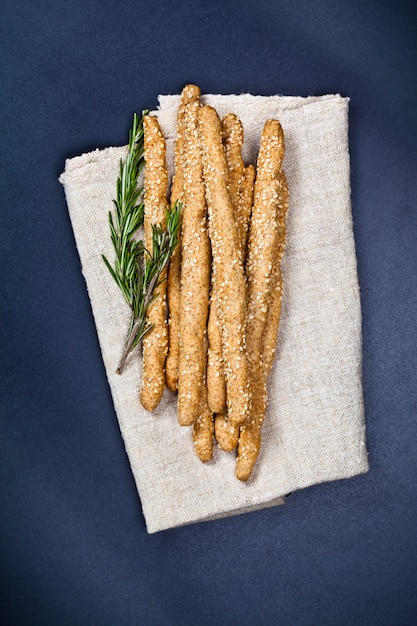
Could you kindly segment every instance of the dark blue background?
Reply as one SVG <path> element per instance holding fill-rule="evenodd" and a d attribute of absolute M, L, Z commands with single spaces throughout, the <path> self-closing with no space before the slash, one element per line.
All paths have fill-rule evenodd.
<path fill-rule="evenodd" d="M 6 624 L 79 625 L 235 625 L 403 625 L 417 623 L 417 218 L 416 191 L 417 7 L 415 2 L 355 1 L 195 1 L 3 0 L 1 7 L 1 265 L 1 581 L 3 593 L 2 620 Z M 364 378 L 370 473 L 350 480 L 317 486 L 290 496 L 286 506 L 148 536 L 112 404 L 62 188 L 57 179 L 67 158 L 98 147 L 125 144 L 133 111 L 155 107 L 157 93 L 178 93 L 185 82 L 197 82 L 204 92 L 310 95 L 338 92 L 351 98 L 350 136 L 353 213 L 363 311 Z"/>

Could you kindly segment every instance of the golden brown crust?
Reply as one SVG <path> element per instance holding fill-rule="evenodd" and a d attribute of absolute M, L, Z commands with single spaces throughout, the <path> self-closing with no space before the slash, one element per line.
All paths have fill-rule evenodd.
<path fill-rule="evenodd" d="M 212 458 L 213 454 L 214 440 L 213 442 L 214 428 L 214 416 L 208 404 L 207 393 L 207 387 L 205 381 L 201 388 L 200 401 L 200 407 L 199 414 L 193 426 L 193 442 L 196 453 L 202 462 L 207 462 Z M 207 347 L 207 340 L 205 343 Z"/>
<path fill-rule="evenodd" d="M 254 194 L 254 201 L 248 243 L 248 255 L 246 267 L 248 282 L 248 321 L 247 325 L 248 341 L 248 354 L 252 391 L 252 408 L 250 417 L 240 430 L 236 471 L 237 478 L 245 482 L 250 476 L 259 453 L 261 438 L 261 426 L 266 413 L 267 401 L 267 379 L 275 350 L 280 315 L 281 281 L 280 263 L 285 243 L 285 217 L 287 202 L 285 179 L 281 172 L 281 168 L 284 152 L 284 141 L 282 129 L 278 122 L 270 120 L 265 125 L 261 140 Z"/>
<path fill-rule="evenodd" d="M 246 247 L 246 237 L 252 204 L 254 176 L 255 171 L 253 165 L 245 168 L 242 156 L 244 134 L 241 122 L 237 116 L 231 113 L 222 118 L 222 136 L 228 168 L 229 192 L 233 207 L 241 254 L 244 259 Z M 214 302 L 210 310 L 209 329 L 209 337 L 214 348 L 211 352 L 211 359 L 215 362 L 209 370 L 214 379 L 209 386 L 209 398 L 213 398 L 210 406 L 215 414 L 215 431 L 217 443 L 221 449 L 229 452 L 235 449 L 238 441 L 239 427 L 231 425 L 227 413 L 226 386 L 225 382 L 222 356 L 220 327 L 217 321 L 217 312 L 214 293 L 212 297 Z M 212 317 L 217 323 L 216 332 L 210 333 L 210 321 Z"/>
<path fill-rule="evenodd" d="M 184 205 L 182 215 L 182 251 L 180 315 L 181 320 L 178 389 L 178 420 L 181 425 L 192 425 L 200 414 L 200 397 L 206 369 L 205 339 L 209 301 L 210 273 L 210 245 L 207 226 L 207 210 L 202 168 L 202 160 L 198 129 L 198 115 L 200 104 L 198 100 L 192 100 L 185 106 L 184 117 L 185 138 L 184 155 Z"/>
<path fill-rule="evenodd" d="M 199 459 L 204 463 L 212 459 L 214 443 L 213 440 L 214 426 L 213 415 L 207 403 L 202 408 L 193 426 L 193 436 L 194 448 Z"/>
<path fill-rule="evenodd" d="M 221 329 L 217 309 L 217 295 L 216 272 L 213 270 L 208 328 L 209 352 L 207 370 L 208 401 L 211 409 L 214 413 L 225 413 L 227 409 L 227 402 L 226 383 L 223 362 Z M 228 169 L 228 188 L 236 219 L 241 182 L 243 178 L 244 165 L 241 155 L 241 150 L 243 143 L 243 129 L 240 121 L 235 114 L 230 113 L 222 119 L 222 137 Z"/>
<path fill-rule="evenodd" d="M 217 294 L 218 314 L 221 326 L 223 358 L 226 377 L 228 412 L 231 423 L 237 425 L 244 422 L 249 412 L 250 400 L 249 372 L 246 353 L 245 330 L 246 320 L 245 281 L 242 263 L 239 252 L 239 242 L 232 204 L 228 190 L 228 170 L 222 142 L 220 121 L 216 112 L 212 107 L 206 106 L 199 110 L 199 128 L 201 136 L 204 176 L 209 214 L 209 225 L 213 259 L 213 266 L 218 287 Z"/>
<path fill-rule="evenodd" d="M 167 280 L 168 322 L 169 345 L 165 368 L 166 385 L 173 392 L 177 391 L 178 383 L 180 316 L 180 291 L 181 269 L 181 234 L 179 240 L 170 261 Z M 185 142 L 184 113 L 185 105 L 194 100 L 199 101 L 200 91 L 196 85 L 186 85 L 182 92 L 181 104 L 178 111 L 177 126 L 177 131 L 174 154 L 175 172 L 172 183 L 170 201 L 172 207 L 176 201 L 184 202 L 184 148 Z"/>
<path fill-rule="evenodd" d="M 205 463 L 211 459 L 213 455 L 214 441 L 214 416 L 209 406 L 208 399 L 206 379 L 204 375 L 202 386 L 200 392 L 200 398 L 199 413 L 197 418 L 193 425 L 193 442 L 195 451 L 200 460 Z M 206 335 L 204 342 L 204 355 L 207 360 L 208 340 Z M 207 368 L 207 361 L 206 362 L 206 370 Z"/>
<path fill-rule="evenodd" d="M 220 413 L 226 410 L 227 395 L 226 392 L 226 383 L 224 371 L 222 351 L 222 340 L 220 326 L 217 311 L 217 303 L 214 282 L 212 278 L 212 287 L 208 325 L 207 329 L 209 346 L 208 354 L 207 373 L 208 403 L 213 413 Z"/>
<path fill-rule="evenodd" d="M 261 340 L 266 318 L 270 289 L 273 261 L 278 231 L 278 225 L 277 214 L 281 184 L 280 173 L 284 150 L 284 145 L 282 129 L 279 123 L 275 120 L 267 120 L 262 134 L 257 166 L 257 173 L 254 191 L 254 199 L 249 234 L 246 266 L 247 286 L 247 343 L 248 357 L 251 368 L 256 368 L 261 350 Z"/>
<path fill-rule="evenodd" d="M 238 227 L 242 256 L 245 260 L 249 225 L 252 208 L 253 190 L 255 175 L 255 169 L 253 165 L 248 165 L 245 169 L 239 197 L 240 208 L 239 212 L 240 220 L 237 224 Z M 236 448 L 239 436 L 239 428 L 232 425 L 228 419 L 226 411 L 215 411 L 219 413 L 215 418 L 215 429 L 216 439 L 221 449 L 229 452 Z"/>
<path fill-rule="evenodd" d="M 181 242 L 179 237 L 178 243 L 171 257 L 168 271 L 167 290 L 167 297 L 169 313 L 168 322 L 168 332 L 169 334 L 168 351 L 165 368 L 165 378 L 167 387 L 173 392 L 177 392 L 178 380 L 179 344 L 180 322 L 180 290 L 181 268 Z"/>
<path fill-rule="evenodd" d="M 245 168 L 242 156 L 243 139 L 244 137 L 242 124 L 239 118 L 233 113 L 229 113 L 222 119 L 222 136 L 228 169 L 229 189 L 230 197 L 233 205 L 236 221 L 239 222 L 239 199 L 241 186 L 243 181 Z"/>
<path fill-rule="evenodd" d="M 225 413 L 215 415 L 215 432 L 216 440 L 220 448 L 226 452 L 230 452 L 234 450 L 238 444 L 239 432 L 239 426 L 233 426 L 230 422 L 226 413 Z"/>
<path fill-rule="evenodd" d="M 282 289 L 283 285 L 282 278 L 281 263 L 285 248 L 286 240 L 286 216 L 288 209 L 289 192 L 285 174 L 281 170 L 280 177 L 280 187 L 279 202 L 277 214 L 278 224 L 278 231 L 272 276 L 272 281 L 270 297 L 268 306 L 267 319 L 262 338 L 262 365 L 266 379 L 269 377 L 275 356 L 277 343 L 282 301 Z"/>
<path fill-rule="evenodd" d="M 267 399 L 267 390 L 265 378 L 258 371 L 252 380 L 253 384 L 252 410 L 250 419 L 240 429 L 238 444 L 238 455 L 236 465 L 236 477 L 245 483 L 250 477 L 259 454 L 261 442 L 261 426 L 266 413 Z"/>
<path fill-rule="evenodd" d="M 278 178 L 281 170 L 285 149 L 285 143 L 283 130 L 280 123 L 276 120 L 272 119 L 266 121 L 262 134 L 259 153 L 258 152 L 257 166 L 256 181 L 270 181 Z"/>
<path fill-rule="evenodd" d="M 158 224 L 165 225 L 166 195 L 168 183 L 168 176 L 166 164 L 166 151 L 165 142 L 156 117 L 144 116 L 144 150 L 146 164 L 144 186 L 144 203 L 145 207 L 144 226 L 145 246 L 151 253 L 152 249 L 152 224 Z M 157 296 L 148 311 L 147 320 L 149 324 L 153 324 L 153 328 L 145 337 L 143 341 L 143 364 L 142 385 L 140 395 L 141 402 L 145 409 L 153 411 L 159 403 L 163 393 L 165 384 L 164 369 L 168 343 L 166 319 L 166 283 L 164 279 L 156 290 Z"/>
<path fill-rule="evenodd" d="M 254 165 L 247 165 L 245 169 L 239 197 L 239 205 L 238 214 L 239 218 L 238 223 L 243 260 L 245 261 L 246 256 L 248 235 L 253 202 L 253 196 L 256 171 Z"/>

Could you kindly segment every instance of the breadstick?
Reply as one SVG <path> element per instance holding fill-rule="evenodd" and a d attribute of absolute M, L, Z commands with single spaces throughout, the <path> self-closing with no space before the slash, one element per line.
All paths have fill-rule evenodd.
<path fill-rule="evenodd" d="M 255 178 L 255 169 L 253 165 L 248 165 L 245 169 L 239 197 L 240 209 L 239 208 L 240 221 L 238 222 L 239 234 L 242 256 L 245 260 L 247 243 L 248 229 L 252 206 L 254 178 Z M 230 452 L 237 446 L 239 435 L 239 427 L 231 425 L 226 412 L 220 412 L 215 417 L 215 432 L 217 443 L 222 450 Z"/>
<path fill-rule="evenodd" d="M 274 251 L 278 227 L 277 214 L 280 184 L 279 175 L 284 153 L 284 139 L 282 129 L 278 121 L 269 119 L 265 124 L 261 139 L 257 165 L 257 175 L 254 191 L 254 201 L 250 226 L 246 266 L 248 319 L 247 320 L 247 343 L 248 357 L 252 374 L 258 364 L 261 351 L 261 339 L 265 324 L 269 295 Z"/>
<path fill-rule="evenodd" d="M 216 112 L 212 107 L 206 106 L 199 110 L 199 126 L 203 156 L 203 167 L 209 218 L 209 226 L 215 276 L 218 286 L 217 294 L 218 314 L 221 326 L 223 359 L 226 377 L 228 412 L 231 423 L 237 425 L 244 422 L 249 412 L 250 404 L 250 392 L 248 362 L 246 352 L 245 330 L 246 320 L 245 281 L 242 262 L 239 252 L 239 242 L 232 204 L 228 190 L 228 170 L 222 141 L 220 121 Z"/>
<path fill-rule="evenodd" d="M 181 243 L 180 238 L 171 258 L 168 271 L 167 288 L 167 296 L 169 316 L 168 323 L 169 342 L 165 370 L 166 385 L 173 392 L 177 391 L 178 381 L 180 316 L 180 288 L 181 266 Z M 184 106 L 193 100 L 199 100 L 200 90 L 194 85 L 186 85 L 182 92 L 181 104 L 179 108 L 177 122 L 177 132 L 174 155 L 175 172 L 172 183 L 170 201 L 172 207 L 177 200 L 183 203 L 184 173 L 184 146 L 185 142 L 184 121 Z"/>
<path fill-rule="evenodd" d="M 225 414 L 227 407 L 226 384 L 223 364 L 221 332 L 217 309 L 217 297 L 216 272 L 212 271 L 212 285 L 208 326 L 209 352 L 207 370 L 208 401 L 211 409 L 214 413 Z M 241 154 L 243 143 L 243 128 L 239 118 L 230 112 L 222 119 L 222 137 L 228 169 L 228 187 L 236 221 L 238 221 L 237 215 L 240 190 L 244 172 L 244 165 Z"/>
<path fill-rule="evenodd" d="M 191 425 L 196 421 L 200 411 L 200 397 L 206 371 L 206 360 L 205 339 L 209 302 L 210 274 L 210 245 L 207 227 L 207 210 L 203 178 L 202 159 L 198 130 L 198 114 L 200 106 L 199 100 L 193 100 L 185 105 L 184 116 L 185 139 L 184 152 L 184 202 L 182 224 L 182 256 L 180 310 L 180 342 L 178 392 L 178 420 L 181 425 Z"/>
<path fill-rule="evenodd" d="M 224 413 L 226 409 L 226 385 L 221 344 L 221 332 L 217 309 L 217 298 L 216 271 L 212 273 L 212 286 L 210 310 L 208 327 L 209 345 L 209 354 L 207 378 L 209 406 L 214 413 Z M 243 142 L 243 130 L 240 120 L 231 112 L 222 119 L 222 136 L 228 168 L 228 188 L 234 211 L 235 219 L 238 208 L 238 201 L 241 181 L 243 177 L 244 166 L 241 154 Z"/>
<path fill-rule="evenodd" d="M 195 452 L 202 462 L 207 462 L 213 457 L 213 443 L 214 425 L 213 414 L 208 404 L 207 391 L 207 385 L 203 384 L 201 389 L 199 414 L 193 426 L 193 439 Z M 207 339 L 205 345 L 207 350 Z"/>
<path fill-rule="evenodd" d="M 250 418 L 240 431 L 236 475 L 241 480 L 248 480 L 260 447 L 260 429 L 251 429 L 249 439 L 246 435 L 248 425 L 255 425 L 258 414 L 263 414 L 266 401 L 264 378 L 261 364 L 262 340 L 266 322 L 274 256 L 278 239 L 278 221 L 277 217 L 281 179 L 280 173 L 284 152 L 284 139 L 281 125 L 275 120 L 268 120 L 265 124 L 262 134 L 257 164 L 257 173 L 254 191 L 254 200 L 249 233 L 246 272 L 248 282 L 247 295 L 248 316 L 247 323 L 247 346 L 253 402 Z"/>
<path fill-rule="evenodd" d="M 144 119 L 144 152 L 145 156 L 144 203 L 145 207 L 144 222 L 144 236 L 146 249 L 152 254 L 152 224 L 165 224 L 166 196 L 168 181 L 166 162 L 166 145 L 157 118 L 147 115 Z M 159 403 L 163 393 L 165 384 L 164 369 L 168 343 L 166 319 L 166 283 L 161 275 L 162 281 L 156 290 L 157 296 L 148 310 L 147 319 L 148 323 L 153 325 L 152 330 L 143 339 L 143 364 L 142 385 L 140 395 L 141 402 L 145 409 L 153 411 Z"/>
<path fill-rule="evenodd" d="M 253 381 L 253 400 L 251 418 L 240 430 L 236 475 L 241 481 L 246 481 L 250 476 L 259 453 L 261 442 L 261 427 L 266 414 L 267 404 L 267 381 L 271 371 L 276 349 L 281 309 L 282 287 L 281 260 L 284 252 L 286 235 L 285 220 L 288 207 L 288 189 L 285 176 L 283 172 L 278 175 L 279 194 L 277 220 L 278 226 L 275 245 L 275 254 L 273 262 L 270 295 L 267 313 L 267 318 L 261 341 L 261 352 L 259 362 L 259 367 L 255 369 Z"/>

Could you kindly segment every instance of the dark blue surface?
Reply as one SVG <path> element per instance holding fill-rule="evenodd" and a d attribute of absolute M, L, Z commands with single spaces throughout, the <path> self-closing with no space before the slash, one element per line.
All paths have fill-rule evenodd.
<path fill-rule="evenodd" d="M 417 148 L 417 6 L 415 2 L 355 1 L 172 2 L 3 0 L 0 11 L 1 119 L 1 415 L 1 549 L 2 623 L 13 625 L 247 625 L 407 625 L 417 623 Z M 290 496 L 286 506 L 148 536 L 114 412 L 62 189 L 57 180 L 67 158 L 98 147 L 125 144 L 133 111 L 155 107 L 157 93 L 178 93 L 185 82 L 197 82 L 204 92 L 305 95 L 338 92 L 351 98 L 350 125 L 352 200 L 363 310 L 365 399 L 371 471 L 368 475 L 311 488 Z"/>

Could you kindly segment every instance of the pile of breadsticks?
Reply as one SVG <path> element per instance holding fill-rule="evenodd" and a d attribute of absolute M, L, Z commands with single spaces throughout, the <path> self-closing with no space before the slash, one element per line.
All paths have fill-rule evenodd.
<path fill-rule="evenodd" d="M 244 164 L 242 157 L 243 127 L 238 117 L 230 112 L 221 122 L 214 108 L 201 105 L 199 87 L 187 84 L 183 90 L 178 113 L 175 149 L 175 170 L 170 193 L 170 205 L 179 200 L 183 205 L 180 241 L 171 259 L 166 280 L 158 286 L 158 296 L 151 305 L 148 316 L 153 328 L 143 340 L 143 373 L 141 401 L 146 410 L 154 411 L 162 396 L 165 385 L 173 392 L 178 392 L 178 420 L 180 425 L 192 425 L 195 451 L 204 463 L 212 458 L 214 434 L 219 448 L 230 452 L 237 447 L 236 477 L 245 482 L 250 476 L 260 449 L 262 424 L 267 408 L 267 382 L 276 349 L 282 294 L 281 262 L 285 245 L 285 220 L 288 204 L 288 190 L 285 175 L 281 168 L 284 155 L 284 135 L 278 120 L 268 120 L 263 129 L 256 167 Z M 168 182 L 165 141 L 156 117 L 147 115 L 144 119 L 145 180 L 144 185 L 145 223 L 145 244 L 149 250 L 152 243 L 151 224 L 164 223 Z"/>

